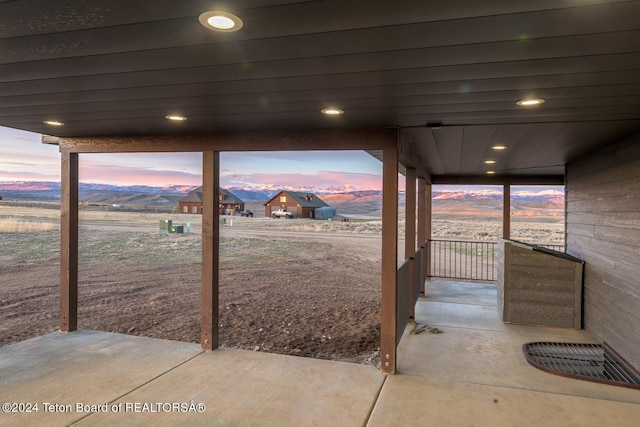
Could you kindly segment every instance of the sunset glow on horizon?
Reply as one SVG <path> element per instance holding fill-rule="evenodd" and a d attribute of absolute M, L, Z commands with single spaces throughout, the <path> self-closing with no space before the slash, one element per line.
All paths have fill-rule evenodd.
<path fill-rule="evenodd" d="M 382 163 L 363 151 L 302 151 L 298 152 L 221 152 L 220 182 L 223 187 L 289 188 L 293 187 L 327 189 L 334 188 L 346 188 L 358 190 L 381 190 Z M 115 185 L 143 185 L 152 186 L 185 185 L 197 186 L 202 184 L 202 153 L 131 153 L 109 154 L 80 154 L 79 175 L 80 182 Z M 60 155 L 56 146 L 41 144 L 41 135 L 13 129 L 0 127 L 0 182 L 33 181 L 43 181 L 60 182 Z"/>
<path fill-rule="evenodd" d="M 308 191 L 346 191 L 369 190 L 380 191 L 382 187 L 382 163 L 364 151 L 315 151 L 283 152 L 221 152 L 220 182 L 223 188 L 235 187 L 263 189 L 304 189 Z M 185 186 L 202 186 L 202 153 L 131 153 L 109 154 L 80 154 L 79 177 L 82 183 L 117 185 L 141 185 L 159 187 L 174 185 Z M 60 156 L 57 146 L 42 144 L 40 134 L 0 127 L 0 182 L 44 181 L 60 182 Z M 455 186 L 434 186 L 434 191 L 492 191 L 502 192 L 501 187 L 459 185 Z M 564 193 L 562 187 L 542 187 L 513 188 L 512 194 L 521 191 L 530 191 L 540 195 L 546 192 Z M 399 178 L 399 190 L 404 191 L 404 176 Z"/>

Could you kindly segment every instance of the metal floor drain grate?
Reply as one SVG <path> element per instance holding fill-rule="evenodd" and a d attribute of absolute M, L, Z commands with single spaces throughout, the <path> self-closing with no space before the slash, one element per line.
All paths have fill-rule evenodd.
<path fill-rule="evenodd" d="M 523 345 L 523 350 L 526 360 L 532 365 L 547 372 L 564 376 L 631 388 L 640 389 L 640 374 L 605 343 L 603 345 L 595 344 L 547 342 L 534 342 Z"/>

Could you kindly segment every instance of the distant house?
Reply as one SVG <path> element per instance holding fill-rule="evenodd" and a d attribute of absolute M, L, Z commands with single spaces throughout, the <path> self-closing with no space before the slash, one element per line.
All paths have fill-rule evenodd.
<path fill-rule="evenodd" d="M 224 189 L 220 188 L 219 199 L 219 215 L 235 215 L 236 212 L 243 211 L 245 208 L 245 202 L 240 199 L 230 192 Z M 202 214 L 202 185 L 192 191 L 186 196 L 178 201 L 178 208 L 180 213 Z"/>
<path fill-rule="evenodd" d="M 288 211 L 293 213 L 295 218 L 315 218 L 315 209 L 320 208 L 328 208 L 329 206 L 317 196 L 313 194 L 305 192 L 281 191 L 265 203 L 265 216 L 270 217 L 275 210 L 280 209 L 285 209 Z"/>

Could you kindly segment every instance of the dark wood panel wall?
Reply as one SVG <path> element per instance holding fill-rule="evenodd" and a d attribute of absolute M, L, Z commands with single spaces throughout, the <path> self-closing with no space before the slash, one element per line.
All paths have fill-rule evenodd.
<path fill-rule="evenodd" d="M 569 164 L 567 168 L 566 194 L 567 216 L 566 220 L 567 242 L 567 252 L 585 261 L 584 284 L 584 326 L 601 340 L 605 341 L 636 367 L 640 367 L 640 139 L 639 135 L 611 145 Z"/>

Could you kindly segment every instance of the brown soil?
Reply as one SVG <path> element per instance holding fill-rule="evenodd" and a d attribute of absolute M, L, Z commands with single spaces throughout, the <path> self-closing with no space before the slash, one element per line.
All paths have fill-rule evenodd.
<path fill-rule="evenodd" d="M 305 235 L 301 233 L 259 233 L 254 231 L 225 229 L 221 240 L 220 297 L 220 345 L 229 347 L 309 357 L 378 364 L 380 293 L 379 240 L 374 236 Z M 200 233 L 180 235 L 160 235 L 155 231 L 103 230 L 93 227 L 81 229 L 79 288 L 79 328 L 191 342 L 200 342 Z M 1 259 L 2 276 L 0 280 L 0 345 L 6 345 L 58 330 L 59 275 L 57 231 L 31 236 L 15 236 L 5 239 L 2 250 L 8 249 L 7 240 L 14 239 L 13 245 L 28 237 L 45 242 L 36 255 L 17 254 L 21 261 Z"/>

